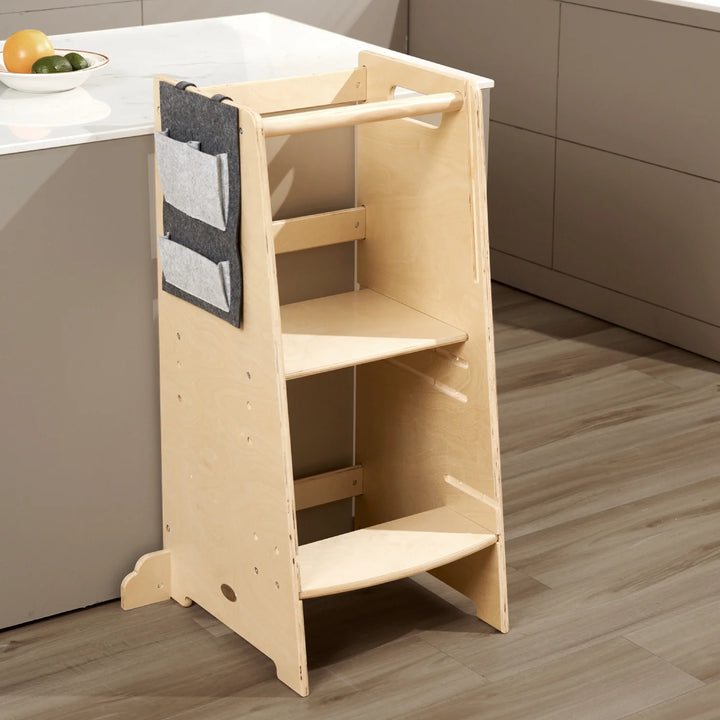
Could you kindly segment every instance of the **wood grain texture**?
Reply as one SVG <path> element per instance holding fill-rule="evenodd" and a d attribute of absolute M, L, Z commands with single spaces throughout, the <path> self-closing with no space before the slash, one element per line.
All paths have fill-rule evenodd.
<path fill-rule="evenodd" d="M 526 291 L 609 322 L 620 323 L 624 327 L 710 358 L 720 362 L 720 333 L 717 326 L 660 306 L 584 280 L 549 269 L 497 250 L 491 250 L 493 276 L 496 281 L 511 284 Z"/>
<path fill-rule="evenodd" d="M 656 705 L 649 709 L 628 716 L 623 720 L 676 720 L 680 719 L 705 720 L 715 720 L 720 706 L 720 683 L 716 682 L 694 691 L 684 694 L 677 698 Z"/>
<path fill-rule="evenodd" d="M 488 248 L 482 100 L 479 90 L 472 83 L 454 75 L 420 70 L 409 63 L 391 64 L 379 56 L 363 52 L 360 59 L 368 68 L 368 103 L 388 97 L 395 85 L 426 94 L 463 91 L 466 99 L 462 109 L 444 115 L 439 128 L 407 118 L 358 127 L 358 203 L 366 206 L 366 237 L 358 246 L 358 282 L 364 286 L 467 332 L 467 341 L 447 348 L 447 355 L 431 351 L 389 362 L 365 365 L 357 369 L 357 461 L 364 465 L 365 490 L 356 503 L 356 525 L 362 528 L 446 505 L 471 518 L 485 506 L 443 481 L 448 474 L 501 504 L 500 474 Z M 503 529 L 500 523 L 498 544 L 443 570 L 443 580 L 473 596 L 479 616 L 502 631 L 508 628 Z"/>
<path fill-rule="evenodd" d="M 691 609 L 674 617 L 651 622 L 646 626 L 626 635 L 629 640 L 707 683 L 720 681 L 720 604 L 716 599 L 712 599 L 705 605 Z"/>
<path fill-rule="evenodd" d="M 240 242 L 242 256 L 244 313 L 239 330 L 164 292 L 159 299 L 164 538 L 163 551 L 144 558 L 122 585 L 123 607 L 137 607 L 163 598 L 165 587 L 181 605 L 196 602 L 274 660 L 279 678 L 303 697 L 309 692 L 301 599 L 365 588 L 436 568 L 446 582 L 474 600 L 478 616 L 505 632 L 508 619 L 489 274 L 481 81 L 364 51 L 357 60 L 367 70 L 370 102 L 262 117 L 257 111 L 226 98 L 238 110 L 242 199 Z M 395 397 L 372 418 L 364 411 L 357 426 L 397 430 L 391 455 L 404 460 L 402 480 L 371 461 L 387 454 L 388 437 L 377 443 L 362 441 L 373 468 L 374 496 L 362 505 L 384 518 L 369 525 L 367 511 L 355 532 L 325 539 L 298 550 L 286 381 L 429 349 L 435 350 L 404 365 L 397 360 L 387 364 L 408 371 L 413 384 L 406 400 Z M 374 133 L 358 133 L 358 197 L 365 196 L 376 218 L 369 243 L 376 247 L 359 263 L 369 287 L 280 307 L 274 241 L 278 225 L 273 224 L 266 137 L 350 125 L 373 120 Z M 401 438 L 416 414 L 433 423 L 444 473 L 436 474 L 435 453 L 425 449 L 411 468 L 412 449 Z M 392 253 L 416 253 L 422 249 L 420 273 L 398 279 Z M 338 219 L 326 213 L 281 224 L 301 228 L 300 237 Z M 416 175 L 425 175 L 436 200 L 426 209 L 427 192 L 418 192 Z M 448 110 L 438 125 L 405 117 Z M 161 128 L 160 87 L 168 78 L 155 80 L 156 128 Z M 158 238 L 166 234 L 162 224 L 163 188 L 157 187 Z M 448 447 L 469 449 L 479 437 L 481 446 L 454 461 Z M 386 100 L 399 86 L 418 93 L 400 100 Z M 459 319 L 472 333 L 438 320 L 437 316 Z M 458 368 L 466 393 L 448 383 Z M 390 156 L 392 184 L 388 187 L 383 154 Z M 214 91 L 190 86 L 189 94 L 208 96 Z M 397 512 L 407 498 L 420 509 Z M 440 346 L 464 344 L 462 356 Z M 400 152 L 388 152 L 400 131 Z M 384 392 L 387 376 L 381 375 L 375 391 Z M 438 413 L 434 399 L 445 396 L 445 404 Z M 425 481 L 413 487 L 408 481 L 415 475 Z M 460 408 L 451 424 L 446 411 Z M 406 413 L 398 433 L 397 412 Z M 442 492 L 432 490 L 433 474 Z M 437 285 L 449 292 L 440 299 Z M 161 563 L 164 577 L 153 571 Z M 491 530 L 480 526 L 489 517 Z M 317 89 L 317 76 L 307 82 Z"/>
<path fill-rule="evenodd" d="M 453 562 L 493 545 L 498 541 L 495 534 L 445 506 L 392 521 L 301 546 L 299 550 L 300 584 L 300 598 L 311 598 L 359 589 L 406 577 Z"/>
<path fill-rule="evenodd" d="M 243 190 L 240 240 L 243 263 L 244 314 L 241 330 L 168 293 L 159 294 L 160 390 L 162 437 L 164 548 L 171 552 L 171 596 L 182 604 L 192 599 L 274 660 L 280 678 L 303 696 L 308 693 L 305 642 L 296 563 L 297 541 L 287 397 L 281 353 L 277 352 L 280 318 L 266 153 L 259 115 L 247 108 L 239 108 L 241 173 Z M 158 234 L 162 234 L 162 212 L 158 211 Z M 163 193 L 158 184 L 157 199 L 160 205 Z"/>
<path fill-rule="evenodd" d="M 294 485 L 296 511 L 356 496 L 362 493 L 362 467 L 358 465 L 339 470 L 296 479 Z"/>
<path fill-rule="evenodd" d="M 499 379 L 512 372 L 512 389 L 499 393 L 503 448 L 509 595 L 513 617 L 512 632 L 503 635 L 476 620 L 472 603 L 428 574 L 350 593 L 303 601 L 312 693 L 305 701 L 277 682 L 272 662 L 196 605 L 186 609 L 167 602 L 124 613 L 114 602 L 0 632 L 0 716 L 9 720 L 94 720 L 107 716 L 125 720 L 235 720 L 239 717 L 312 719 L 489 718 L 640 720 L 716 720 L 720 694 L 717 672 L 717 599 L 720 594 L 719 494 L 717 437 L 718 365 L 661 344 L 640 344 L 633 333 L 597 334 L 595 322 L 504 286 L 494 287 L 496 328 L 506 333 L 508 348 L 499 354 Z M 555 359 L 547 344 L 567 358 L 569 339 L 579 357 L 573 373 L 559 373 L 548 385 L 533 373 L 529 382 L 518 382 L 517 367 L 540 370 L 552 371 Z M 523 471 L 521 457 L 548 445 L 548 459 Z M 523 402 L 529 416 L 550 403 L 535 431 L 523 417 Z M 633 412 L 610 412 L 625 394 Z M 570 501 L 562 513 L 556 503 L 567 494 Z M 606 415 L 604 424 L 590 420 L 595 412 Z"/>
<path fill-rule="evenodd" d="M 281 312 L 285 374 L 288 379 L 297 378 L 444 345 L 462 342 L 467 336 L 466 332 L 366 288 L 355 292 L 345 293 L 283 306 Z"/>
<path fill-rule="evenodd" d="M 283 220 L 277 220 L 273 222 L 273 226 L 276 254 L 296 251 L 316 247 L 362 239 L 365 233 L 365 210 L 361 207 Z"/>
<path fill-rule="evenodd" d="M 491 694 L 483 686 L 444 702 L 407 715 L 408 720 L 429 720 L 441 716 L 461 720 L 477 718 L 480 707 L 483 720 L 514 720 L 521 717 L 536 720 L 549 720 L 582 718 L 586 720 L 608 720 L 622 717 L 626 713 L 700 687 L 703 683 L 667 664 L 623 638 L 618 638 L 576 652 L 564 658 L 548 663 L 541 668 L 493 683 L 495 693 Z M 613 669 L 601 677 L 597 676 L 597 665 Z"/>
<path fill-rule="evenodd" d="M 444 113 L 458 110 L 463 105 L 463 96 L 456 91 L 429 95 L 412 96 L 404 99 L 380 100 L 352 105 L 325 108 L 281 115 L 273 115 L 263 119 L 263 129 L 266 137 L 280 136 L 355 125 L 362 123 L 384 121 L 392 119 L 418 116 L 439 112 Z"/>
<path fill-rule="evenodd" d="M 124 611 L 169 599 L 171 595 L 171 567 L 169 550 L 161 550 L 140 556 L 133 571 L 125 577 L 121 585 L 121 605 Z"/>
<path fill-rule="evenodd" d="M 216 86 L 205 86 L 204 90 L 211 96 L 218 93 L 229 96 L 234 100 L 250 107 L 261 114 L 301 109 L 332 104 L 363 102 L 366 98 L 366 74 L 364 68 L 356 68 L 351 70 L 328 73 L 322 73 L 312 76 L 303 76 L 300 84 L 297 77 L 259 81 L 245 82 L 237 84 L 230 83 Z"/>

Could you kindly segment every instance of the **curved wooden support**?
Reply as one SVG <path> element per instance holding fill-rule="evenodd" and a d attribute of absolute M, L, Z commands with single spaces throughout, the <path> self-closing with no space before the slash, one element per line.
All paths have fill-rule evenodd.
<path fill-rule="evenodd" d="M 121 587 L 121 608 L 127 610 L 170 599 L 170 550 L 161 550 L 143 555 L 138 560 L 133 571 L 124 578 Z"/>

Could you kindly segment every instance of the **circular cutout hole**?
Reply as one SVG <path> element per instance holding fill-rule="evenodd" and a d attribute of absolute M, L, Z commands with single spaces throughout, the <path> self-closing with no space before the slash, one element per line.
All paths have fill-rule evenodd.
<path fill-rule="evenodd" d="M 226 599 L 232 602 L 236 602 L 236 595 L 234 591 L 228 584 L 223 584 L 219 587 L 222 593 Z"/>

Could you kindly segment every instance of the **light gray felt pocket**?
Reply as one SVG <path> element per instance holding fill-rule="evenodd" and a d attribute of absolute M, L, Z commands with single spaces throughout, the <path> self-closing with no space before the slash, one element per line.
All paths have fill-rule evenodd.
<path fill-rule="evenodd" d="M 212 155 L 202 152 L 198 142 L 180 142 L 169 137 L 166 131 L 154 133 L 158 171 L 165 200 L 180 211 L 223 231 L 226 229 L 229 200 L 228 161 L 227 154 Z"/>
<path fill-rule="evenodd" d="M 217 263 L 190 249 L 172 241 L 169 237 L 159 236 L 158 243 L 164 278 L 168 283 L 199 299 L 224 311 L 229 311 L 230 281 L 229 261 Z"/>

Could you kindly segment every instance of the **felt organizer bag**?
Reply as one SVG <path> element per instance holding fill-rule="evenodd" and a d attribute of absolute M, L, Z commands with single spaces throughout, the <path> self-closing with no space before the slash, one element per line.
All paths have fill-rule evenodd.
<path fill-rule="evenodd" d="M 237 107 L 222 102 L 222 96 L 212 98 L 186 90 L 190 83 L 169 84 L 163 81 L 160 85 L 161 130 L 155 133 L 156 160 L 163 197 L 163 235 L 157 239 L 163 273 L 163 289 L 239 327 L 242 315 L 242 268 L 239 248 L 240 206 L 239 134 Z"/>

